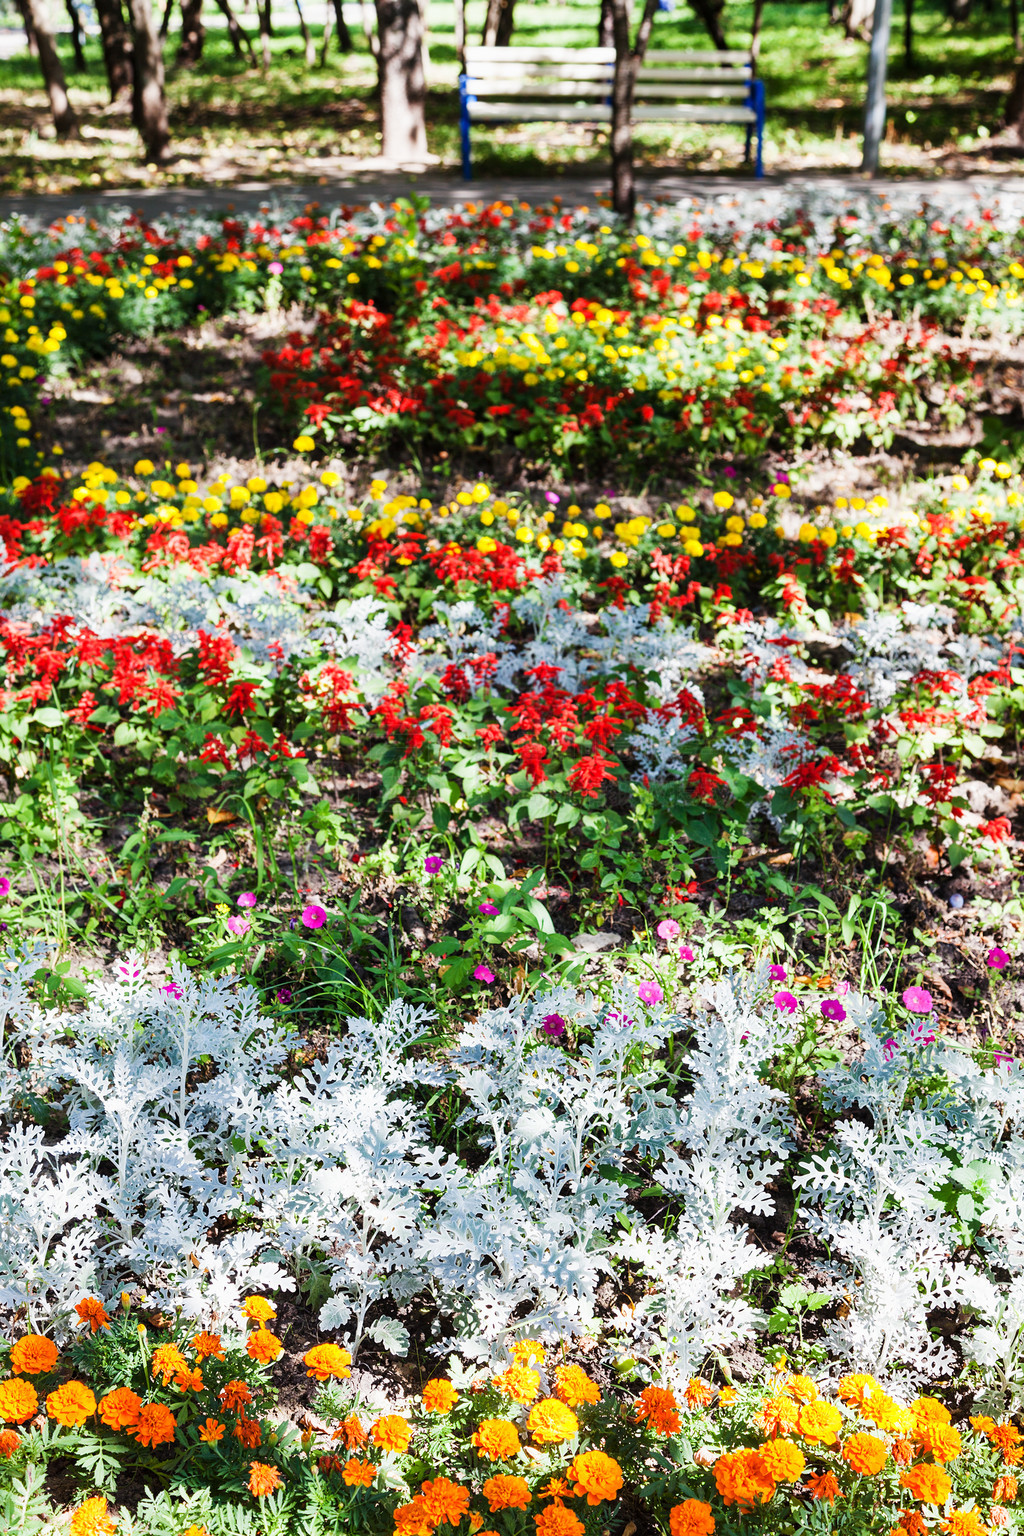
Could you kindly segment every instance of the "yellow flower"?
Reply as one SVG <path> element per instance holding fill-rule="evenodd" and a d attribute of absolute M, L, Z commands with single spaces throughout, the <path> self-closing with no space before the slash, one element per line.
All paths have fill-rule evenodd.
<path fill-rule="evenodd" d="M 628 555 L 623 551 L 617 550 L 610 553 L 609 560 L 613 567 L 620 569 L 624 567 L 628 564 Z"/>
<path fill-rule="evenodd" d="M 734 504 L 734 498 L 728 491 L 717 491 L 713 497 L 713 504 L 718 510 L 725 511 L 731 508 Z"/>

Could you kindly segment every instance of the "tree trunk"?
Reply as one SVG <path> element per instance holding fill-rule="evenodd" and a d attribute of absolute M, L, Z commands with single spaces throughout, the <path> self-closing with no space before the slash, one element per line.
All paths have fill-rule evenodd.
<path fill-rule="evenodd" d="M 1021 49 L 1021 37 L 1018 0 L 1010 0 L 1010 28 L 1015 52 L 1019 53 Z"/>
<path fill-rule="evenodd" d="M 217 0 L 218 6 L 226 18 L 229 36 L 235 55 L 239 57 L 243 57 L 243 50 L 247 53 L 251 64 L 255 66 L 256 62 L 256 56 L 248 35 L 241 27 L 231 8 L 230 0 Z"/>
<path fill-rule="evenodd" d="M 864 126 L 864 143 L 862 169 L 872 175 L 878 174 L 880 145 L 884 134 L 886 114 L 886 80 L 893 0 L 876 0 L 868 62 L 868 82 Z"/>
<path fill-rule="evenodd" d="M 304 61 L 307 68 L 313 68 L 316 59 L 315 44 L 311 33 L 304 16 L 301 5 L 301 0 L 295 0 L 301 34 L 304 47 Z"/>
<path fill-rule="evenodd" d="M 612 0 L 601 0 L 601 8 L 598 29 L 598 47 L 614 48 L 614 26 Z"/>
<path fill-rule="evenodd" d="M 465 51 L 466 41 L 465 18 L 465 0 L 454 0 L 454 41 L 457 58 L 458 67 L 460 74 L 465 72 Z"/>
<path fill-rule="evenodd" d="M 83 48 L 83 39 L 81 21 L 75 0 L 65 0 L 65 7 L 71 23 L 72 44 L 74 59 L 74 67 L 77 72 L 88 72 L 88 65 Z"/>
<path fill-rule="evenodd" d="M 488 0 L 483 29 L 480 42 L 485 46 L 494 47 L 496 43 L 498 23 L 502 7 L 503 0 Z"/>
<path fill-rule="evenodd" d="M 352 52 L 353 43 L 351 33 L 344 15 L 343 0 L 333 0 L 333 10 L 338 49 L 343 55 Z"/>
<path fill-rule="evenodd" d="M 78 138 L 78 124 L 77 117 L 69 101 L 64 74 L 45 12 L 43 0 L 26 0 L 26 7 L 37 44 L 39 60 L 58 139 L 63 140 Z"/>
<path fill-rule="evenodd" d="M 205 29 L 202 17 L 202 8 L 203 0 L 182 0 L 182 27 L 176 63 L 179 67 L 191 67 L 197 64 L 202 56 L 205 40 Z"/>
<path fill-rule="evenodd" d="M 273 34 L 272 27 L 271 4 L 273 0 L 256 0 L 256 6 L 259 22 L 261 60 L 264 70 L 270 69 L 271 61 L 270 41 Z"/>
<path fill-rule="evenodd" d="M 175 0 L 166 0 L 160 25 L 159 32 L 161 39 L 166 39 L 169 33 L 170 23 L 174 7 Z"/>
<path fill-rule="evenodd" d="M 762 32 L 763 13 L 765 0 L 754 0 L 754 7 L 750 48 L 753 67 L 755 72 L 760 52 Z"/>
<path fill-rule="evenodd" d="M 143 141 L 145 162 L 160 165 L 166 158 L 170 139 L 164 85 L 164 63 L 160 39 L 149 0 L 128 0 L 133 32 L 134 83 L 133 96 L 133 119 Z"/>
<path fill-rule="evenodd" d="M 514 8 L 515 0 L 503 0 L 501 11 L 498 23 L 496 45 L 502 47 L 508 47 L 511 43 L 514 27 Z"/>
<path fill-rule="evenodd" d="M 646 0 L 635 44 L 630 47 L 630 23 L 626 0 L 612 0 L 614 43 L 616 53 L 612 93 L 612 199 L 614 211 L 630 223 L 635 215 L 635 187 L 631 114 L 636 77 L 645 54 L 658 0 Z"/>
<path fill-rule="evenodd" d="M 38 57 L 38 46 L 26 0 L 16 0 L 17 8 L 22 20 L 26 36 L 27 51 L 31 57 Z"/>
<path fill-rule="evenodd" d="M 1024 143 L 1024 62 L 1020 62 L 1017 67 L 1005 110 L 1004 119 L 1007 127 L 1016 130 L 1019 139 Z"/>
<path fill-rule="evenodd" d="M 703 24 L 715 48 L 722 51 L 727 50 L 728 46 L 721 21 L 725 0 L 690 0 L 691 7 Z"/>
<path fill-rule="evenodd" d="M 913 68 L 913 0 L 903 0 L 904 8 L 904 68 L 909 73 Z"/>
<path fill-rule="evenodd" d="M 379 72 L 380 48 L 380 39 L 375 25 L 376 13 L 374 0 L 362 0 L 361 10 L 363 30 L 368 49 L 374 59 L 378 61 L 378 74 Z"/>
<path fill-rule="evenodd" d="M 379 48 L 378 69 L 381 107 L 383 159 L 398 165 L 426 163 L 427 147 L 425 120 L 425 80 L 422 55 L 423 24 L 419 0 L 376 0 Z"/>
<path fill-rule="evenodd" d="M 112 103 L 127 98 L 133 87 L 132 42 L 125 22 L 120 0 L 95 0 L 101 35 L 101 43 Z"/>
<path fill-rule="evenodd" d="M 489 0 L 482 37 L 482 41 L 485 46 L 494 46 L 507 47 L 510 43 L 514 25 L 514 8 L 515 0 Z"/>

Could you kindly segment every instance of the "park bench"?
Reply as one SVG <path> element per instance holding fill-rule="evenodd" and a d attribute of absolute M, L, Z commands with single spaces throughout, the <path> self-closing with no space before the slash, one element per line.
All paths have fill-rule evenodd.
<path fill-rule="evenodd" d="M 615 54 L 613 48 L 593 47 L 580 49 L 466 46 L 465 71 L 460 77 L 460 114 L 463 177 L 472 179 L 471 129 L 474 124 L 489 122 L 561 122 L 610 123 Z M 749 159 L 752 136 L 756 138 L 755 175 L 763 176 L 762 146 L 765 115 L 764 82 L 755 78 L 751 54 L 740 51 L 669 51 L 647 54 L 636 79 L 632 123 L 663 122 L 738 123 L 746 126 L 745 158 Z"/>

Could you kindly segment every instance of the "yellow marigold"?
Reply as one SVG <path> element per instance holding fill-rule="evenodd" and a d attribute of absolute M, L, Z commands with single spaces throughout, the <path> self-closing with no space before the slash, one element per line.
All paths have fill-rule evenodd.
<path fill-rule="evenodd" d="M 175 1437 L 176 1421 L 174 1416 L 166 1405 L 161 1403 L 142 1404 L 139 1411 L 138 1418 L 131 1430 L 132 1436 L 142 1444 L 155 1447 L 161 1444 L 173 1442 Z"/>
<path fill-rule="evenodd" d="M 555 1444 L 570 1439 L 578 1433 L 579 1427 L 578 1419 L 571 1409 L 556 1398 L 539 1400 L 532 1408 L 527 1421 L 527 1431 L 541 1444 Z"/>
<path fill-rule="evenodd" d="M 901 1474 L 900 1485 L 911 1493 L 912 1497 L 921 1502 L 938 1506 L 944 1505 L 951 1492 L 952 1486 L 951 1480 L 942 1468 L 926 1463 L 919 1463 Z"/>
<path fill-rule="evenodd" d="M 525 1510 L 532 1499 L 526 1480 L 517 1476 L 500 1474 L 490 1478 L 483 1483 L 482 1494 L 488 1503 L 490 1512 L 495 1513 L 505 1509 L 514 1509 Z"/>
<path fill-rule="evenodd" d="M 83 1383 L 76 1381 L 69 1381 L 50 1393 L 46 1399 L 47 1415 L 58 1423 L 66 1427 L 75 1427 L 84 1424 L 85 1420 L 96 1411 L 97 1403 L 94 1395 L 90 1388 Z"/>
<path fill-rule="evenodd" d="M 494 1461 L 510 1458 L 518 1454 L 521 1448 L 518 1432 L 514 1424 L 504 1419 L 484 1419 L 471 1438 L 471 1443 L 478 1448 L 479 1455 Z"/>
<path fill-rule="evenodd" d="M 154 1375 L 160 1378 L 166 1386 L 179 1371 L 187 1370 L 189 1364 L 175 1344 L 164 1344 L 154 1349 L 151 1358 L 151 1367 Z"/>
<path fill-rule="evenodd" d="M 953 1510 L 946 1519 L 940 1522 L 940 1528 L 950 1536 L 988 1536 L 988 1529 L 975 1510 L 965 1511 L 959 1511 Z"/>
<path fill-rule="evenodd" d="M 277 1468 L 254 1460 L 250 1464 L 250 1475 L 248 1481 L 248 1487 L 251 1494 L 255 1497 L 261 1498 L 271 1494 L 281 1485 L 282 1481 L 281 1473 Z"/>
<path fill-rule="evenodd" d="M 828 1501 L 831 1507 L 839 1497 L 843 1497 L 839 1484 L 833 1473 L 829 1472 L 811 1476 L 806 1485 L 807 1490 L 816 1501 Z"/>
<path fill-rule="evenodd" d="M 749 1511 L 759 1503 L 767 1503 L 775 1492 L 775 1482 L 761 1454 L 757 1450 L 747 1448 L 721 1455 L 713 1465 L 717 1489 L 727 1507 L 735 1504 L 744 1512 Z"/>
<path fill-rule="evenodd" d="M 87 1500 L 72 1512 L 68 1536 L 113 1536 L 116 1526 L 109 1513 L 106 1497 L 96 1496 Z"/>
<path fill-rule="evenodd" d="M 262 1364 L 269 1364 L 276 1360 L 284 1350 L 281 1340 L 274 1334 L 261 1326 L 249 1333 L 246 1343 L 246 1353 L 255 1361 Z"/>
<path fill-rule="evenodd" d="M 958 1430 L 950 1424 L 933 1421 L 925 1421 L 918 1427 L 917 1438 L 923 1449 L 937 1461 L 943 1463 L 956 1459 L 963 1452 L 962 1439 Z"/>
<path fill-rule="evenodd" d="M 872 1393 L 878 1390 L 878 1384 L 874 1377 L 868 1374 L 856 1373 L 844 1375 L 840 1378 L 837 1388 L 837 1395 L 841 1401 L 852 1407 L 860 1407 Z"/>
<path fill-rule="evenodd" d="M 40 1335 L 30 1334 L 24 1336 L 15 1343 L 10 1352 L 10 1368 L 16 1374 L 44 1374 L 52 1371 L 59 1357 L 57 1346 L 49 1339 Z"/>
<path fill-rule="evenodd" d="M 758 1449 L 771 1477 L 776 1483 L 794 1481 L 801 1476 L 806 1466 L 806 1460 L 801 1450 L 791 1441 L 776 1437 L 762 1445 Z"/>
<path fill-rule="evenodd" d="M 9 1423 L 23 1423 L 32 1418 L 38 1410 L 39 1402 L 38 1394 L 30 1382 L 18 1379 L 0 1380 L 0 1420 Z"/>
<path fill-rule="evenodd" d="M 711 1536 L 715 1529 L 715 1524 L 710 1505 L 696 1499 L 690 1498 L 670 1510 L 670 1536 Z"/>
<path fill-rule="evenodd" d="M 860 1411 L 863 1418 L 885 1432 L 893 1434 L 911 1432 L 915 1426 L 915 1417 L 912 1411 L 880 1391 L 869 1394 Z"/>
<path fill-rule="evenodd" d="M 265 1325 L 270 1319 L 276 1316 L 276 1310 L 270 1302 L 261 1296 L 250 1295 L 244 1299 L 241 1309 L 245 1317 L 261 1326 Z"/>
<path fill-rule="evenodd" d="M 3 1428 L 0 1432 L 0 1458 L 9 1459 L 21 1445 L 21 1438 L 15 1431 Z M 1013 1480 L 1001 1479 L 1005 1482 Z"/>
<path fill-rule="evenodd" d="M 617 1462 L 602 1451 L 595 1450 L 582 1453 L 575 1457 L 566 1474 L 568 1481 L 577 1485 L 575 1491 L 577 1495 L 586 1495 L 588 1505 L 595 1506 L 604 1500 L 613 1501 L 623 1484 L 623 1474 Z"/>
<path fill-rule="evenodd" d="M 213 1358 L 223 1361 L 225 1356 L 222 1344 L 222 1337 L 220 1333 L 211 1333 L 203 1331 L 196 1334 L 192 1341 L 192 1346 L 201 1362 L 208 1358 Z"/>
<path fill-rule="evenodd" d="M 527 1405 L 533 1402 L 538 1395 L 540 1387 L 540 1377 L 538 1372 L 527 1366 L 516 1363 L 493 1378 L 493 1384 L 501 1394 L 521 1404 Z"/>
<path fill-rule="evenodd" d="M 333 1343 L 325 1343 L 313 1347 L 304 1354 L 303 1362 L 307 1367 L 307 1376 L 322 1382 L 332 1378 L 345 1379 L 351 1376 L 350 1368 L 352 1359 L 349 1351 Z"/>
<path fill-rule="evenodd" d="M 724 1406 L 728 1406 L 734 1404 L 738 1399 L 738 1393 L 730 1386 L 727 1385 L 720 1388 L 718 1394 L 719 1405 Z"/>
<path fill-rule="evenodd" d="M 360 1486 L 368 1488 L 372 1486 L 376 1476 L 377 1469 L 374 1463 L 350 1457 L 346 1463 L 342 1473 L 345 1484 L 351 1487 Z"/>
<path fill-rule="evenodd" d="M 545 1346 L 538 1340 L 524 1339 L 516 1342 L 512 1347 L 511 1352 L 515 1362 L 522 1365 L 528 1365 L 534 1360 L 543 1363 L 545 1356 Z"/>
<path fill-rule="evenodd" d="M 951 1415 L 949 1411 L 939 1400 L 929 1396 L 923 1396 L 916 1399 L 911 1405 L 911 1411 L 917 1423 L 932 1422 L 947 1424 L 951 1423 Z"/>
<path fill-rule="evenodd" d="M 841 1455 L 854 1472 L 863 1476 L 873 1476 L 880 1472 L 888 1457 L 888 1448 L 884 1442 L 876 1437 L 866 1433 L 859 1432 L 851 1435 L 842 1446 Z"/>
<path fill-rule="evenodd" d="M 793 1374 L 788 1379 L 783 1390 L 798 1403 L 808 1403 L 814 1401 L 818 1396 L 817 1387 L 810 1377 L 800 1374 Z"/>
<path fill-rule="evenodd" d="M 226 1427 L 223 1423 L 211 1417 L 207 1418 L 199 1430 L 199 1437 L 202 1442 L 208 1444 L 217 1444 L 224 1436 Z"/>
<path fill-rule="evenodd" d="M 142 1405 L 142 1399 L 128 1387 L 118 1387 L 100 1399 L 98 1407 L 98 1415 L 102 1423 L 111 1429 L 117 1431 L 128 1427 L 137 1422 L 139 1411 Z"/>
<path fill-rule="evenodd" d="M 536 1527 L 536 1536 L 584 1536 L 585 1528 L 582 1522 L 565 1506 L 556 1502 L 533 1517 Z"/>
<path fill-rule="evenodd" d="M 687 1407 L 691 1409 L 704 1408 L 710 1404 L 714 1396 L 714 1388 L 699 1378 L 691 1378 L 688 1382 L 684 1395 Z"/>
<path fill-rule="evenodd" d="M 640 1394 L 634 1408 L 634 1421 L 639 1422 L 647 1422 L 656 1432 L 667 1435 L 677 1433 L 681 1426 L 677 1400 L 671 1390 L 648 1386 Z"/>
<path fill-rule="evenodd" d="M 599 1387 L 579 1365 L 573 1364 L 556 1368 L 554 1377 L 555 1381 L 555 1395 L 569 1406 L 574 1408 L 583 1404 L 597 1404 L 601 1399 Z"/>
<path fill-rule="evenodd" d="M 470 1493 L 468 1489 L 442 1476 L 421 1483 L 421 1494 L 427 1514 L 435 1526 L 444 1523 L 457 1527 L 469 1509 Z"/>
<path fill-rule="evenodd" d="M 400 1415 L 386 1415 L 378 1418 L 371 1427 L 370 1435 L 375 1445 L 384 1450 L 402 1453 L 408 1449 L 412 1431 L 408 1421 Z"/>
<path fill-rule="evenodd" d="M 434 1413 L 447 1414 L 452 1410 L 459 1396 L 451 1381 L 446 1378 L 435 1378 L 427 1382 L 423 1390 L 423 1404 L 426 1411 Z"/>
<path fill-rule="evenodd" d="M 799 1434 L 809 1442 L 831 1445 L 836 1442 L 843 1418 L 837 1408 L 818 1399 L 803 1405 L 799 1411 L 797 1425 Z"/>
<path fill-rule="evenodd" d="M 75 1304 L 75 1311 L 82 1322 L 89 1322 L 91 1334 L 109 1327 L 109 1318 L 102 1301 L 95 1297 L 89 1296 Z"/>

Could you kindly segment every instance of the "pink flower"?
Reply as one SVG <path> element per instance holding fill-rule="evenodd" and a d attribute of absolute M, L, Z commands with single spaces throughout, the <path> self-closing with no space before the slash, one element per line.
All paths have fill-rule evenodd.
<path fill-rule="evenodd" d="M 326 910 L 318 904 L 310 903 L 304 909 L 301 915 L 301 920 L 304 926 L 311 929 L 319 929 L 325 924 L 327 916 Z"/>
<path fill-rule="evenodd" d="M 176 999 L 180 999 L 182 995 L 182 991 L 179 985 L 173 981 L 161 987 L 161 991 Z"/>
<path fill-rule="evenodd" d="M 561 1036 L 565 1031 L 566 1023 L 563 1017 L 557 1013 L 551 1013 L 543 1018 L 541 1022 L 542 1028 L 547 1035 L 555 1037 Z"/>
<path fill-rule="evenodd" d="M 820 1006 L 820 1011 L 824 1018 L 836 1022 L 843 1022 L 847 1016 L 846 1011 L 838 999 L 825 999 Z"/>
<path fill-rule="evenodd" d="M 499 909 L 496 904 L 491 901 L 487 900 L 480 903 L 478 907 L 478 911 L 485 916 L 493 916 L 498 915 Z"/>
<path fill-rule="evenodd" d="M 488 985 L 494 982 L 496 976 L 486 965 L 482 964 L 477 966 L 473 973 L 474 978 Z"/>
<path fill-rule="evenodd" d="M 292 998 L 292 988 L 284 986 L 277 990 L 276 995 L 276 1000 L 279 1004 L 284 1005 L 290 1002 Z"/>
<path fill-rule="evenodd" d="M 913 986 L 906 989 L 902 995 L 902 1000 L 907 1009 L 912 1013 L 923 1014 L 929 1013 L 933 1006 L 933 1000 L 929 991 L 921 987 Z"/>
<path fill-rule="evenodd" d="M 780 991 L 774 994 L 773 1001 L 777 1009 L 782 1012 L 789 1014 L 793 1014 L 797 1010 L 798 1004 L 797 1000 L 793 994 L 787 991 Z"/>
<path fill-rule="evenodd" d="M 997 1069 L 1005 1063 L 1009 1071 L 1012 1071 L 1014 1060 L 1012 1056 L 1002 1053 L 996 1053 L 994 1059 L 994 1064 Z"/>
<path fill-rule="evenodd" d="M 1010 958 L 1009 954 L 1003 948 L 994 945 L 989 951 L 987 955 L 987 965 L 991 968 L 1002 970 L 1009 964 Z"/>
<path fill-rule="evenodd" d="M 898 1052 L 899 1048 L 894 1038 L 890 1037 L 883 1043 L 883 1053 L 886 1061 L 890 1063 Z"/>
<path fill-rule="evenodd" d="M 268 264 L 268 272 L 274 275 L 279 275 L 283 273 L 284 269 L 283 264 L 279 261 L 274 260 Z"/>
<path fill-rule="evenodd" d="M 424 869 L 427 874 L 432 875 L 437 874 L 443 866 L 444 860 L 442 856 L 436 855 L 430 855 L 425 857 L 424 862 Z"/>
<path fill-rule="evenodd" d="M 787 974 L 785 967 L 774 963 L 770 968 L 769 973 L 769 977 L 772 982 L 782 982 L 786 980 Z"/>
<path fill-rule="evenodd" d="M 0 876 L 0 897 L 4 897 L 8 894 L 11 888 L 11 883 L 8 877 L 4 876 Z"/>
<path fill-rule="evenodd" d="M 690 946 L 686 945 L 681 945 L 678 952 L 679 959 L 685 963 L 691 963 L 694 959 L 694 952 Z"/>
<path fill-rule="evenodd" d="M 681 931 L 679 924 L 673 919 L 667 918 L 658 923 L 656 931 L 659 937 L 668 943 L 676 939 L 679 935 Z"/>
<path fill-rule="evenodd" d="M 663 991 L 659 984 L 653 981 L 648 981 L 641 984 L 638 988 L 639 999 L 649 1006 L 653 1006 L 663 1001 L 664 995 Z"/>
<path fill-rule="evenodd" d="M 257 903 L 257 896 L 251 892 L 242 892 L 237 899 L 237 904 L 240 908 L 247 909 L 252 909 L 256 907 Z"/>
<path fill-rule="evenodd" d="M 251 925 L 248 919 L 233 915 L 227 919 L 227 927 L 229 931 L 237 936 L 242 936 L 250 930 Z"/>

